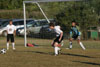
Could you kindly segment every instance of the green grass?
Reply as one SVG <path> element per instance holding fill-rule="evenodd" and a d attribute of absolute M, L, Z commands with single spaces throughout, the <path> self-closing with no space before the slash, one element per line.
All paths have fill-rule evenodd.
<path fill-rule="evenodd" d="M 87 49 L 86 51 L 82 50 L 80 46 L 79 46 L 75 40 L 73 43 L 73 48 L 72 50 L 68 50 L 64 48 L 68 47 L 68 42 L 69 44 L 68 40 L 64 40 L 64 47 L 63 45 L 61 53 L 60 55 L 55 57 L 54 54 L 53 48 L 52 48 L 50 44 L 52 41 L 53 40 L 41 39 L 36 39 L 28 38 L 28 43 L 34 43 L 39 45 L 39 47 L 26 47 L 25 49 L 24 44 L 24 38 L 21 38 L 17 37 L 16 40 L 16 51 L 13 51 L 11 45 L 10 46 L 10 50 L 8 50 L 6 54 L 0 54 L 0 67 L 100 67 L 100 42 L 98 41 L 82 41 Z M 6 48 L 6 38 L 2 37 L 0 39 L 0 49 L 2 48 Z"/>

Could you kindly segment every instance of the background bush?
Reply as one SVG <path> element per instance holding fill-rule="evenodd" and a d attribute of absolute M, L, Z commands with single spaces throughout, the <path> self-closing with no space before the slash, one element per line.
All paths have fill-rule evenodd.
<path fill-rule="evenodd" d="M 12 19 L 23 18 L 23 11 L 19 10 L 0 10 L 0 18 L 7 19 Z M 27 17 L 29 17 L 28 14 L 28 12 L 25 13 L 27 13 Z"/>

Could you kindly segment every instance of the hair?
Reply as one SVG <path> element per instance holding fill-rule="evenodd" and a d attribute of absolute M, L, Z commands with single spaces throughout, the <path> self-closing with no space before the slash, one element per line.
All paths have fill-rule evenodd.
<path fill-rule="evenodd" d="M 73 19 L 72 24 L 73 22 L 76 23 L 75 19 L 74 21 Z"/>
<path fill-rule="evenodd" d="M 75 20 L 71 22 L 74 23 L 77 25 L 76 21 Z"/>
<path fill-rule="evenodd" d="M 50 22 L 49 26 L 53 26 L 54 28 L 55 24 L 52 22 Z"/>
<path fill-rule="evenodd" d="M 79 23 L 75 22 L 77 21 L 72 21 L 72 23 L 74 23 L 79 26 Z"/>
<path fill-rule="evenodd" d="M 9 22 L 12 22 L 12 20 L 9 20 Z"/>

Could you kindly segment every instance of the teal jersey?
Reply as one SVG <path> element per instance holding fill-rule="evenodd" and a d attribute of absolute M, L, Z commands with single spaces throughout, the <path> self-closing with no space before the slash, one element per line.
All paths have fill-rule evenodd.
<path fill-rule="evenodd" d="M 70 33 L 70 37 L 78 35 L 76 36 L 79 36 L 81 35 L 80 28 L 78 26 L 74 26 L 72 27 L 71 28 Z"/>

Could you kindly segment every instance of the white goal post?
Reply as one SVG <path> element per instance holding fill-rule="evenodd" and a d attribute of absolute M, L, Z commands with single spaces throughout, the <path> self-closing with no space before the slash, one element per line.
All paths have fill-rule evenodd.
<path fill-rule="evenodd" d="M 45 18 L 48 22 L 49 24 L 50 22 L 48 18 L 45 13 L 41 7 L 39 3 L 42 2 L 58 2 L 71 1 L 83 1 L 81 0 L 32 0 L 30 1 L 23 1 L 23 8 L 24 20 L 24 33 L 25 31 L 24 36 L 24 44 L 26 48 L 27 46 L 27 41 L 26 28 L 26 8 L 25 8 L 27 3 L 33 3 L 37 5 Z"/>

